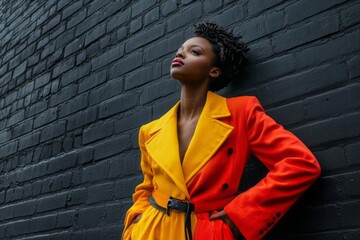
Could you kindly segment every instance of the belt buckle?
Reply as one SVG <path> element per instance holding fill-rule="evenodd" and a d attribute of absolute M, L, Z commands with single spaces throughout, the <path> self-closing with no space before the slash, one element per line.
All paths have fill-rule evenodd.
<path fill-rule="evenodd" d="M 169 216 L 170 215 L 170 211 L 169 207 L 171 199 L 171 197 L 169 197 L 168 201 L 167 199 L 166 209 L 165 213 Z"/>

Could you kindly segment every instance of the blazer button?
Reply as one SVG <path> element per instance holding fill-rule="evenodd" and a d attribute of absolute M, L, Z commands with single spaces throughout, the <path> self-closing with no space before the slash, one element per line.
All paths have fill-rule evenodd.
<path fill-rule="evenodd" d="M 228 184 L 226 183 L 225 182 L 222 186 L 222 190 L 224 190 L 228 189 Z"/>
<path fill-rule="evenodd" d="M 232 155 L 233 153 L 233 148 L 228 148 L 227 153 L 227 155 Z"/>
<path fill-rule="evenodd" d="M 280 212 L 277 212 L 276 215 L 277 219 L 278 218 L 281 216 Z"/>

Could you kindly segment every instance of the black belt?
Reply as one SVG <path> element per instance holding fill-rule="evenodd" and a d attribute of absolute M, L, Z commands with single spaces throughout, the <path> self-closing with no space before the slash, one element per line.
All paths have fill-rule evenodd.
<path fill-rule="evenodd" d="M 154 196 L 150 196 L 149 199 L 149 203 L 155 208 L 159 210 L 168 215 L 170 215 L 170 210 L 174 210 L 182 212 L 186 213 L 185 214 L 185 232 L 186 240 L 192 240 L 191 221 L 191 214 L 194 210 L 194 204 L 187 202 L 181 201 L 170 197 L 167 203 L 167 207 L 165 208 L 159 205 L 153 197 Z"/>

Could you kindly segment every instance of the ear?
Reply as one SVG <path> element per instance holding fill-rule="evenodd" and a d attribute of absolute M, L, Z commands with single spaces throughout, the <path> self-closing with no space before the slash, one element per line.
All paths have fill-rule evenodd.
<path fill-rule="evenodd" d="M 216 78 L 220 76 L 221 72 L 220 68 L 216 67 L 212 67 L 210 70 L 210 73 L 209 74 L 211 78 Z"/>

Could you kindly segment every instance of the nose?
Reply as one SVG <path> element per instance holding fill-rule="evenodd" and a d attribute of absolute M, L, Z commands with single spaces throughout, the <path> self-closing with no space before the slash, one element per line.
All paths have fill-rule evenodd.
<path fill-rule="evenodd" d="M 176 53 L 175 57 L 182 58 L 184 58 L 184 55 L 182 51 L 180 50 Z"/>

